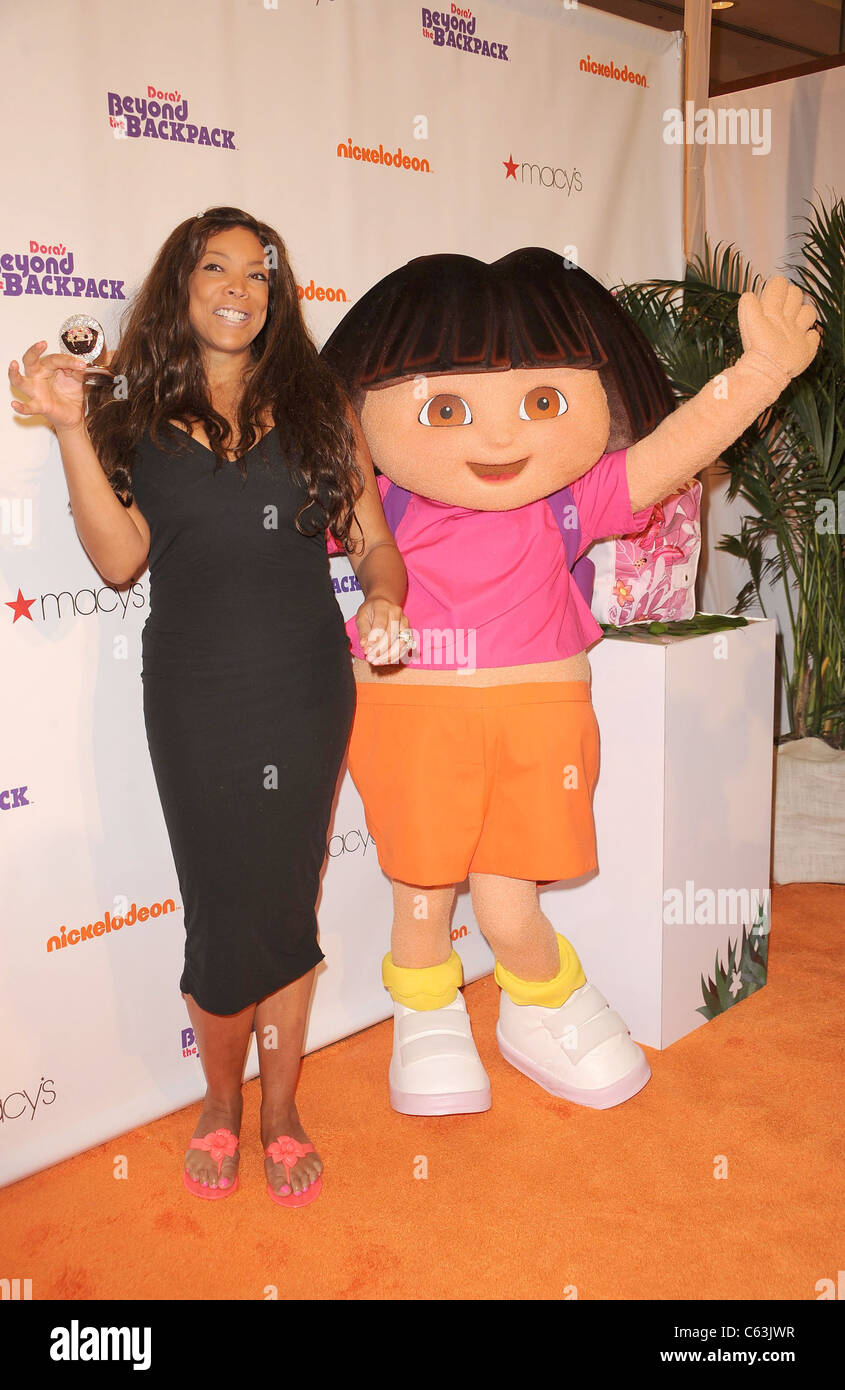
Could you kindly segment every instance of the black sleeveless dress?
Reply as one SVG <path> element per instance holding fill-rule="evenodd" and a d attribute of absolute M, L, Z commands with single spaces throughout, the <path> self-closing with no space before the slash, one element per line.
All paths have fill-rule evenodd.
<path fill-rule="evenodd" d="M 147 434 L 136 449 L 133 477 L 134 497 L 150 528 L 150 613 L 142 633 L 143 708 L 149 749 L 182 896 L 186 934 L 185 964 L 179 987 L 212 1014 L 233 1014 L 300 977 L 325 957 L 317 944 L 316 902 L 334 792 L 353 717 L 356 696 L 347 636 L 331 583 L 324 530 L 309 538 L 295 529 L 294 517 L 308 496 L 304 484 L 286 463 L 276 427 L 248 452 L 245 482 L 235 462 L 219 465 L 212 451 L 171 425 L 160 449 Z"/>

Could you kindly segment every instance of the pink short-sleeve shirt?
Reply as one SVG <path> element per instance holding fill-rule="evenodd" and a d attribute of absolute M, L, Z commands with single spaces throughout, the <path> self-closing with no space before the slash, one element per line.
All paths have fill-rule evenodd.
<path fill-rule="evenodd" d="M 441 670 L 478 669 L 549 662 L 583 652 L 602 632 L 569 572 L 560 526 L 547 498 L 504 512 L 484 512 L 442 504 L 412 493 L 393 533 L 408 570 L 409 584 L 404 610 L 415 635 L 416 647 L 408 665 Z M 596 539 L 639 531 L 647 524 L 652 508 L 632 513 L 625 464 L 626 450 L 602 456 L 584 476 L 569 485 L 581 534 L 575 559 L 585 552 Z M 354 657 L 363 657 L 354 616 L 346 625 Z M 378 480 L 383 502 L 394 484 L 380 476 Z"/>

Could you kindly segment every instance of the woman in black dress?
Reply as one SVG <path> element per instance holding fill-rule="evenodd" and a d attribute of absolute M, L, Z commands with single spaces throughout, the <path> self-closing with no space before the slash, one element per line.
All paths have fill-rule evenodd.
<path fill-rule="evenodd" d="M 93 563 L 109 583 L 124 585 L 150 566 L 150 614 L 143 632 L 143 695 L 148 744 L 183 898 L 186 938 L 183 990 L 208 1085 L 205 1102 L 186 1160 L 185 1185 L 198 1196 L 231 1196 L 237 1186 L 242 1074 L 251 1028 L 256 1028 L 262 1089 L 261 1123 L 269 1194 L 285 1205 L 303 1205 L 320 1193 L 322 1164 L 298 1118 L 294 1096 L 315 965 L 324 958 L 316 940 L 315 905 L 333 795 L 356 702 L 348 645 L 327 566 L 326 528 L 345 545 L 365 596 L 358 623 L 374 665 L 401 659 L 405 570 L 383 515 L 366 444 L 347 401 L 307 335 L 284 245 L 275 230 L 237 209 L 219 208 L 182 223 L 166 240 L 133 306 L 111 368 L 119 385 L 67 354 L 44 355 L 45 343 L 34 344 L 10 371 L 10 383 L 27 401 L 12 403 L 20 415 L 44 415 L 59 439 L 76 529 Z"/>

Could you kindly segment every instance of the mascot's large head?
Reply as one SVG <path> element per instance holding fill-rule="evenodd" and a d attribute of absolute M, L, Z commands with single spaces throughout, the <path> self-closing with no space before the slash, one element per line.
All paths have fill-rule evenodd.
<path fill-rule="evenodd" d="M 446 254 L 418 258 L 385 277 L 351 308 L 323 348 L 323 356 L 339 373 L 358 413 L 376 467 L 397 485 L 436 501 L 475 510 L 510 510 L 554 493 L 585 473 L 604 453 L 628 446 L 646 435 L 675 407 L 671 389 L 655 354 L 634 321 L 598 281 L 551 250 L 526 247 L 489 264 L 465 256 Z"/>

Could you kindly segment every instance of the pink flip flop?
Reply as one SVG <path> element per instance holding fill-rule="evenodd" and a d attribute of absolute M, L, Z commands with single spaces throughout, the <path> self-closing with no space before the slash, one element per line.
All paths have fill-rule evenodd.
<path fill-rule="evenodd" d="M 190 1141 L 189 1148 L 206 1151 L 218 1165 L 218 1182 L 225 1157 L 233 1157 L 238 1147 L 238 1138 L 224 1127 L 201 1138 L 194 1138 Z M 234 1183 L 228 1187 L 213 1187 L 191 1178 L 186 1169 L 183 1173 L 184 1185 L 194 1196 L 209 1200 L 214 1200 L 229 1197 L 237 1191 L 239 1184 L 239 1174 L 235 1176 Z"/>
<path fill-rule="evenodd" d="M 267 1191 L 272 1200 L 278 1204 L 288 1207 L 300 1207 L 308 1205 L 318 1197 L 322 1189 L 322 1180 L 319 1174 L 309 1187 L 297 1194 L 293 1193 L 289 1184 L 290 1174 L 297 1161 L 307 1153 L 316 1151 L 311 1143 L 303 1145 L 290 1136 L 281 1135 L 265 1149 L 265 1155 L 275 1163 L 285 1164 L 287 1181 L 280 1193 L 275 1193 L 268 1180 Z"/>

